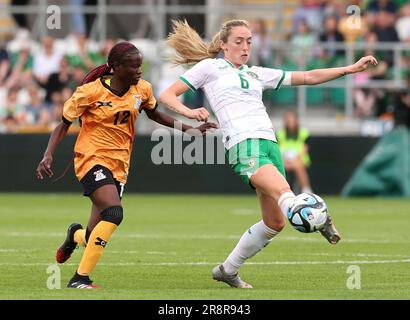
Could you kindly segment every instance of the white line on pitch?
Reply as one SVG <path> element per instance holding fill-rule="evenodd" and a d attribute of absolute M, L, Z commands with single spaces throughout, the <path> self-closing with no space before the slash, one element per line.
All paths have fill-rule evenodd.
<path fill-rule="evenodd" d="M 126 233 L 121 233 L 123 234 L 113 235 L 117 238 L 131 238 L 154 239 L 190 240 L 239 240 L 240 235 L 211 235 L 207 234 L 197 235 L 185 235 L 177 234 L 179 235 L 171 234 L 166 235 L 152 234 Z M 0 236 L 19 237 L 65 237 L 67 233 L 47 232 L 2 232 Z M 342 239 L 342 243 L 360 243 L 379 244 L 402 243 L 408 243 L 408 241 L 394 241 L 384 240 L 362 239 Z M 321 238 L 311 237 L 300 237 L 284 236 L 277 239 L 288 241 L 300 241 L 321 242 L 325 241 Z"/>
<path fill-rule="evenodd" d="M 259 262 L 248 262 L 245 264 L 249 266 L 256 265 L 260 266 L 269 265 L 323 265 L 346 264 L 352 265 L 353 264 L 383 264 L 406 263 L 410 263 L 410 259 L 402 259 L 400 260 L 353 260 L 315 261 L 281 261 Z M 221 262 L 173 262 L 151 263 L 120 262 L 115 263 L 99 263 L 99 265 L 104 266 L 172 266 L 213 266 L 218 264 Z M 47 266 L 51 263 L 9 263 L 5 262 L 0 264 L 0 266 L 25 266 L 29 267 L 36 266 Z M 77 264 L 72 263 L 68 263 L 64 265 L 73 266 L 77 266 Z"/>
<path fill-rule="evenodd" d="M 410 258 L 410 255 L 396 254 L 390 254 L 368 253 L 362 253 L 303 253 L 303 256 L 310 256 L 343 257 L 366 257 L 403 258 Z M 110 250 L 105 254 L 118 254 L 139 255 L 143 254 L 154 255 L 178 255 L 178 252 L 174 251 L 169 251 L 165 252 L 161 251 L 148 251 L 126 250 Z M 29 250 L 25 249 L 4 248 L 0 248 L 0 253 L 25 253 L 44 252 L 44 250 L 38 249 L 37 250 L 33 249 Z M 274 252 L 275 256 L 280 257 L 278 256 L 289 255 L 281 252 Z M 202 252 L 196 252 L 197 255 L 202 255 Z M 54 252 L 54 250 L 51 251 Z"/>

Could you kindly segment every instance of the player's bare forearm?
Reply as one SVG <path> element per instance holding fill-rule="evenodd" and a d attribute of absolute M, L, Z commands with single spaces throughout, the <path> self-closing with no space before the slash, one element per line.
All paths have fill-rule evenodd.
<path fill-rule="evenodd" d="M 52 156 L 57 147 L 62 140 L 65 136 L 66 135 L 70 125 L 62 121 L 61 122 L 61 123 L 55 128 L 51 134 L 46 151 L 45 150 L 44 156 L 48 155 Z"/>
<path fill-rule="evenodd" d="M 164 104 L 169 109 L 186 117 L 191 119 L 195 119 L 199 121 L 207 121 L 209 117 L 208 111 L 204 108 L 199 108 L 192 110 L 183 104 L 178 98 L 182 94 L 190 88 L 182 81 L 178 80 L 168 88 L 161 94 L 160 98 L 160 102 Z"/>
<path fill-rule="evenodd" d="M 50 178 L 53 176 L 53 172 L 51 168 L 53 160 L 53 154 L 58 145 L 65 136 L 69 127 L 71 125 L 62 121 L 53 131 L 50 137 L 47 148 L 44 154 L 43 158 L 40 162 L 35 172 L 37 179 L 44 180 L 43 172 Z"/>
<path fill-rule="evenodd" d="M 160 102 L 166 106 L 166 107 L 172 111 L 187 117 L 190 111 L 191 110 L 187 107 L 180 101 L 175 93 L 168 89 L 161 94 L 160 98 Z"/>
<path fill-rule="evenodd" d="M 148 110 L 144 109 L 146 112 L 148 117 L 152 120 L 163 125 L 180 130 L 184 132 L 188 131 L 190 135 L 202 136 L 208 134 L 206 133 L 214 129 L 218 128 L 217 124 L 211 122 L 207 122 L 200 125 L 194 128 L 194 127 L 185 124 L 179 121 L 163 112 L 158 111 L 157 109 L 153 110 Z M 194 129 L 196 130 L 189 130 Z"/>
<path fill-rule="evenodd" d="M 340 67 L 338 68 L 318 69 L 305 72 L 305 80 L 307 85 L 312 85 L 319 84 L 333 80 L 341 77 L 346 75 L 350 73 L 347 69 L 349 67 Z"/>
<path fill-rule="evenodd" d="M 191 129 L 197 129 L 190 132 L 188 132 L 192 135 L 205 135 L 208 131 L 212 131 L 214 129 L 218 128 L 217 124 L 211 122 L 207 122 L 196 127 L 195 128 L 189 125 L 187 125 L 179 121 L 163 112 L 161 112 L 156 109 L 154 110 L 145 110 L 149 118 L 154 121 L 163 125 L 180 130 L 184 132 Z"/>
<path fill-rule="evenodd" d="M 291 77 L 291 85 L 314 85 L 324 83 L 341 77 L 346 75 L 364 71 L 368 68 L 368 64 L 377 65 L 377 60 L 371 56 L 367 56 L 362 58 L 354 64 L 349 66 L 335 68 L 317 69 L 308 71 L 292 72 Z"/>
<path fill-rule="evenodd" d="M 187 125 L 179 121 L 163 112 L 156 110 L 158 109 L 152 110 L 148 110 L 144 109 L 148 117 L 152 120 L 162 125 L 172 128 L 180 129 L 184 132 L 187 130 L 192 128 L 192 126 Z"/>

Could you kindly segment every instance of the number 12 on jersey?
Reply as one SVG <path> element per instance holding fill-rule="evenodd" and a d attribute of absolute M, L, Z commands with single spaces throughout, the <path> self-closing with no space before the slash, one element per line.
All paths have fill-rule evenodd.
<path fill-rule="evenodd" d="M 122 114 L 122 118 L 121 119 L 120 124 L 122 124 L 126 123 L 128 119 L 131 114 L 131 112 L 129 111 L 122 111 L 115 113 L 114 125 L 117 125 L 120 118 L 120 114 Z"/>

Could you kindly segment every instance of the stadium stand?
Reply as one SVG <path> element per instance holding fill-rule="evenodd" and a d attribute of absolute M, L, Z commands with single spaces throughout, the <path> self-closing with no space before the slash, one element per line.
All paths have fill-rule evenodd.
<path fill-rule="evenodd" d="M 385 8 L 381 7 L 377 1 L 350 1 L 362 7 L 361 26 L 357 29 L 346 28 L 349 18 L 342 1 L 294 0 L 287 1 L 273 0 L 243 0 L 231 1 L 225 0 L 220 6 L 235 6 L 234 14 L 222 9 L 217 19 L 239 18 L 248 19 L 254 29 L 255 47 L 265 44 L 260 55 L 254 54 L 253 63 L 266 66 L 294 70 L 331 67 L 345 65 L 364 54 L 374 54 L 380 62 L 378 67 L 362 75 L 340 80 L 331 85 L 303 88 L 284 87 L 278 92 L 269 91 L 264 92 L 264 99 L 274 123 L 279 119 L 286 110 L 297 108 L 302 117 L 310 120 L 305 124 L 313 134 L 333 134 L 337 132 L 347 134 L 359 134 L 364 121 L 393 121 L 395 95 L 405 87 L 405 81 L 410 73 L 410 52 L 408 27 L 410 23 L 410 4 L 400 0 L 394 1 Z M 0 133 L 39 132 L 49 132 L 58 121 L 63 102 L 75 89 L 87 71 L 94 66 L 104 63 L 108 50 L 119 38 L 97 39 L 67 30 L 67 36 L 40 37 L 35 28 L 29 30 L 23 29 L 13 20 L 12 0 L 0 0 Z M 165 36 L 164 32 L 153 32 L 142 38 L 131 38 L 137 34 L 143 36 L 135 30 L 129 30 L 126 38 L 138 46 L 144 54 L 144 76 L 153 83 L 157 94 L 179 72 L 166 61 L 166 50 L 162 38 L 154 38 L 152 34 Z M 185 95 L 186 102 L 195 106 L 204 102 L 202 95 Z M 38 12 L 34 11 L 27 21 L 38 26 Z M 148 134 L 155 127 L 142 125 L 138 132 Z M 118 9 L 122 9 L 121 1 L 111 1 L 110 5 Z M 353 42 L 357 48 L 345 44 Z M 100 23 L 97 16 L 94 23 Z M 375 49 L 365 47 L 371 44 Z M 62 1 L 66 6 L 70 1 Z"/>

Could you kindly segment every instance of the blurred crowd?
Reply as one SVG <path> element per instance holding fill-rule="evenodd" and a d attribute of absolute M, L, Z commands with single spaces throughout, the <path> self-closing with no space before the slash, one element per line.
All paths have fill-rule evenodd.
<path fill-rule="evenodd" d="M 0 47 L 0 132 L 34 132 L 49 131 L 61 120 L 63 104 L 72 94 L 89 70 L 99 65 L 106 63 L 106 58 L 111 47 L 115 44 L 115 40 L 111 39 L 106 40 L 101 47 L 90 50 L 87 39 L 83 34 L 70 35 L 68 39 L 58 40 L 51 37 L 44 37 L 39 44 L 31 41 L 28 32 L 24 30 L 20 30 L 15 39 L 9 43 L 9 47 L 18 49 L 7 51 L 4 45 Z"/>
<path fill-rule="evenodd" d="M 107 55 L 116 40 L 108 39 L 102 43 L 93 42 L 83 32 L 74 32 L 64 39 L 44 38 L 39 41 L 33 41 L 28 30 L 21 27 L 12 40 L 0 42 L 0 133 L 31 132 L 50 131 L 61 119 L 63 104 L 68 99 L 90 69 L 106 62 Z M 319 0 L 302 0 L 294 12 L 291 30 L 286 37 L 291 49 L 284 55 L 274 45 L 272 34 L 268 29 L 266 20 L 252 20 L 253 48 L 250 64 L 272 67 L 282 66 L 288 70 L 298 70 L 346 65 L 346 53 L 344 49 L 330 47 L 334 43 L 358 43 L 401 42 L 410 44 L 410 2 L 406 0 L 371 0 L 367 1 Z M 377 67 L 354 77 L 354 83 L 358 88 L 354 89 L 355 115 L 362 118 L 392 116 L 409 117 L 410 99 L 406 90 L 402 91 L 383 89 L 364 89 L 359 87 L 373 79 L 389 80 L 394 78 L 394 55 L 392 50 L 365 50 L 357 53 L 355 58 L 369 54 L 376 56 L 380 62 Z M 402 77 L 410 83 L 410 51 L 406 51 L 400 56 Z M 347 5 L 356 5 L 363 8 L 354 19 L 346 11 Z M 321 42 L 330 46 L 320 48 Z"/>
<path fill-rule="evenodd" d="M 291 31 L 287 35 L 288 47 L 283 50 L 276 45 L 268 33 L 266 20 L 258 20 L 253 22 L 253 46 L 252 63 L 268 67 L 282 66 L 287 70 L 302 70 L 343 66 L 347 64 L 347 54 L 343 48 L 331 48 L 335 44 L 341 45 L 355 43 L 360 44 L 395 43 L 400 42 L 410 45 L 410 0 L 351 0 L 347 1 L 339 0 L 301 0 L 293 15 Z M 394 117 L 396 108 L 404 103 L 398 98 L 408 91 L 408 84 L 406 90 L 398 90 L 362 88 L 372 80 L 393 80 L 395 76 L 394 47 L 392 44 L 388 49 L 372 49 L 355 51 L 354 60 L 358 60 L 363 55 L 374 55 L 379 61 L 378 66 L 360 74 L 354 75 L 353 82 L 356 88 L 353 92 L 355 111 L 355 115 L 360 118 Z M 403 50 L 400 55 L 400 77 L 410 85 L 410 50 Z M 323 90 L 315 88 L 308 92 L 308 101 L 323 103 L 323 99 L 319 98 Z M 339 102 L 344 106 L 344 91 Z M 335 93 L 341 92 L 340 89 L 331 89 Z M 348 10 L 348 6 L 357 6 Z M 275 24 L 274 29 L 279 27 Z"/>

